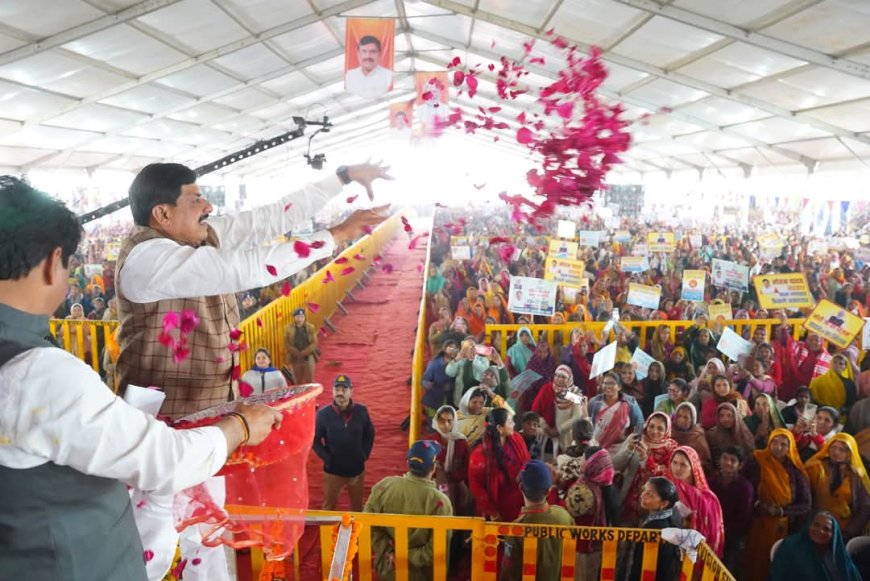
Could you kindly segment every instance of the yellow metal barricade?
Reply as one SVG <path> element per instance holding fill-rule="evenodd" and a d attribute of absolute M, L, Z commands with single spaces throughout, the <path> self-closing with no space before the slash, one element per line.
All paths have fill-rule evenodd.
<path fill-rule="evenodd" d="M 420 423 L 422 412 L 422 379 L 429 357 L 435 354 L 428 354 L 427 302 L 426 285 L 428 278 L 431 254 L 432 229 L 430 227 L 426 257 L 423 272 L 423 284 L 421 292 L 421 297 L 418 315 L 417 328 L 412 364 L 412 388 L 410 413 L 409 446 L 419 439 Z"/>
<path fill-rule="evenodd" d="M 58 319 L 50 319 L 49 324 L 49 330 L 60 346 L 92 367 L 98 373 L 100 369 L 100 349 L 111 342 L 111 336 L 118 326 L 118 321 L 113 320 L 109 321 Z"/>
<path fill-rule="evenodd" d="M 501 564 L 499 546 L 509 537 L 523 537 L 523 579 L 533 580 L 535 576 L 538 543 L 545 539 L 555 540 L 563 544 L 560 581 L 573 581 L 576 562 L 576 544 L 578 540 L 600 542 L 602 555 L 598 580 L 613 581 L 616 577 L 618 551 L 632 550 L 638 542 L 644 545 L 642 564 L 643 577 L 655 574 L 658 556 L 658 545 L 663 542 L 659 530 L 643 529 L 592 527 L 487 522 L 483 518 L 351 513 L 363 526 L 359 535 L 358 568 L 360 581 L 372 581 L 377 555 L 372 554 L 371 527 L 383 527 L 393 529 L 397 581 L 409 581 L 408 568 L 408 533 L 410 529 L 431 529 L 433 546 L 433 580 L 440 581 L 447 580 L 448 554 L 447 532 L 468 531 L 471 541 L 472 581 L 496 581 Z M 707 545 L 701 543 L 696 564 L 687 557 L 683 560 L 682 571 L 686 579 L 692 579 L 693 570 L 699 571 L 702 579 L 733 581 L 733 577 Z M 321 568 L 325 575 L 332 557 L 332 529 L 344 513 L 324 511 L 309 511 L 305 514 L 319 531 Z M 257 564 L 264 562 L 260 549 L 253 548 L 254 571 L 239 571 L 239 579 L 256 579 L 259 572 Z M 271 509 L 262 508 L 227 506 L 230 516 L 263 514 Z M 295 559 L 310 557 L 306 554 Z"/>

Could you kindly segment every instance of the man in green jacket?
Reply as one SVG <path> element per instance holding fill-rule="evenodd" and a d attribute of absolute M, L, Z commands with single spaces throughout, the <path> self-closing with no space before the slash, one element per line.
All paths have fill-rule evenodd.
<path fill-rule="evenodd" d="M 547 495 L 552 485 L 552 476 L 550 467 L 538 460 L 531 460 L 526 465 L 520 477 L 524 503 L 520 517 L 513 522 L 524 525 L 574 525 L 574 521 L 567 511 L 560 507 L 548 505 Z M 556 536 L 538 539 L 535 577 L 536 581 L 557 581 L 561 578 L 562 548 L 562 539 Z M 499 581 L 520 581 L 523 577 L 523 537 L 510 537 L 506 540 L 503 566 Z"/>
<path fill-rule="evenodd" d="M 413 443 L 407 454 L 408 472 L 402 476 L 387 477 L 374 485 L 363 512 L 390 514 L 452 516 L 453 510 L 449 498 L 438 490 L 433 479 L 436 468 L 436 458 L 441 448 L 439 442 L 424 440 Z M 408 578 L 414 580 L 431 580 L 433 576 L 433 533 L 431 529 L 422 528 L 408 530 Z M 371 533 L 372 543 L 376 556 L 376 569 L 381 581 L 392 581 L 395 577 L 395 529 L 374 526 Z M 447 538 L 444 546 L 449 546 L 451 533 L 447 532 Z M 439 559 L 446 561 L 448 555 L 437 555 Z"/>

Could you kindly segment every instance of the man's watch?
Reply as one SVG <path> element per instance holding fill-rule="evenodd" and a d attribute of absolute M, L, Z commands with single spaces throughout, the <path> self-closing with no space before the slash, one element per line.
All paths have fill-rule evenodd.
<path fill-rule="evenodd" d="M 341 181 L 343 185 L 348 185 L 352 180 L 349 175 L 349 168 L 346 166 L 339 166 L 336 170 L 336 174 Z"/>

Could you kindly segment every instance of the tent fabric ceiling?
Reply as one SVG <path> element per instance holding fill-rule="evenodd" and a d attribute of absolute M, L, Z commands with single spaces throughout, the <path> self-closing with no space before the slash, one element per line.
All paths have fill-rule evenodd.
<path fill-rule="evenodd" d="M 534 38 L 545 63 L 527 67 L 531 85 L 555 79 L 557 52 L 543 41 L 551 28 L 585 50 L 598 45 L 611 74 L 601 89 L 606 100 L 623 103 L 632 125 L 633 145 L 619 171 L 641 172 L 802 164 L 812 171 L 822 167 L 865 168 L 870 156 L 870 1 L 858 0 L 308 0 L 16 0 L 0 3 L 0 169 L 23 173 L 35 168 L 136 169 L 149 162 L 170 159 L 196 166 L 293 128 L 292 115 L 319 117 L 327 113 L 336 125 L 330 134 L 318 137 L 318 147 L 350 148 L 389 138 L 387 104 L 412 97 L 415 71 L 441 70 L 457 54 L 468 64 L 483 64 L 478 98 L 450 97 L 469 112 L 495 98 L 494 78 L 484 67 L 502 56 L 524 60 L 523 43 Z M 359 16 L 396 18 L 395 90 L 380 101 L 366 101 L 343 90 L 345 18 Z M 249 176 L 278 172 L 305 146 L 303 140 L 251 158 L 225 170 Z M 501 115 L 510 120 L 531 103 L 523 99 L 503 104 Z M 497 147 L 521 155 L 524 149 L 504 138 Z"/>

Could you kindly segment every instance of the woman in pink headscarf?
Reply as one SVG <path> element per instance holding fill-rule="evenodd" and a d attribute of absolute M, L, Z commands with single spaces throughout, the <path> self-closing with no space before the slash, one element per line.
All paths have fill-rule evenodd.
<path fill-rule="evenodd" d="M 707 543 L 719 557 L 723 556 L 725 543 L 723 514 L 719 501 L 708 485 L 699 456 L 693 448 L 686 446 L 680 446 L 672 454 L 667 476 L 677 487 L 680 501 L 692 512 L 687 518 L 687 527 L 699 531 L 705 538 Z"/>

